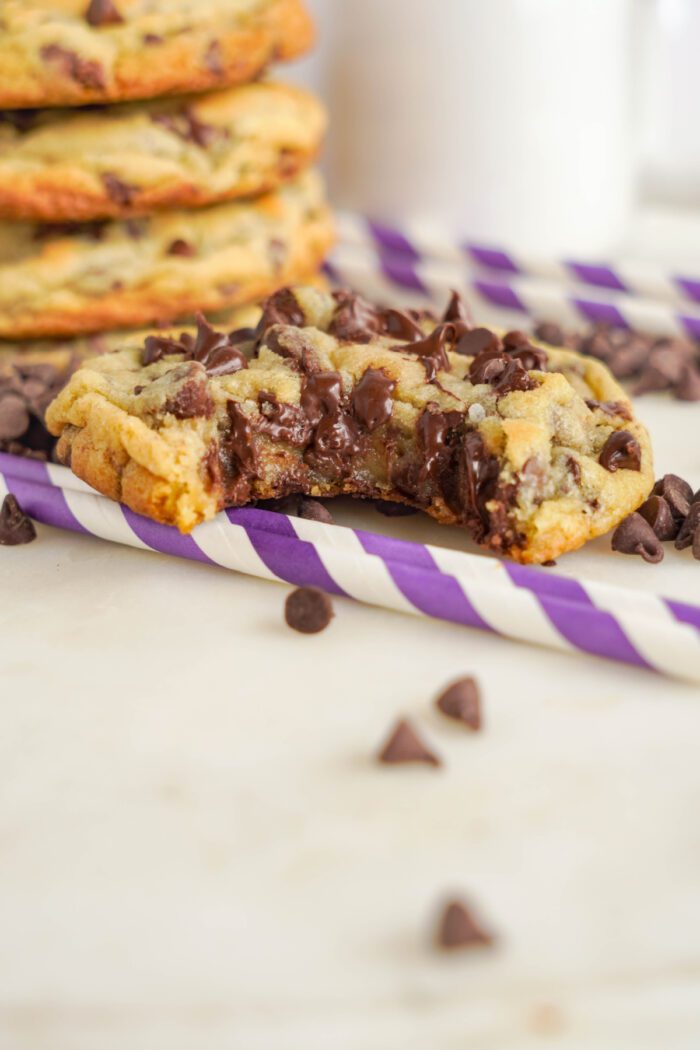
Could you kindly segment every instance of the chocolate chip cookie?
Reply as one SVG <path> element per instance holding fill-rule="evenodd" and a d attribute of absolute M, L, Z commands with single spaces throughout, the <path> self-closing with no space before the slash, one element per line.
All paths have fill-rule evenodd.
<path fill-rule="evenodd" d="M 0 112 L 0 217 L 50 223 L 87 221 L 143 215 L 164 208 L 189 208 L 266 192 L 293 178 L 313 160 L 319 150 L 326 123 L 323 106 L 309 93 L 288 85 L 260 82 L 197 96 L 79 110 L 53 110 Z"/>
<path fill-rule="evenodd" d="M 216 311 L 259 300 L 290 281 L 300 281 L 318 269 L 333 240 L 333 226 L 320 178 L 311 170 L 274 192 L 251 201 L 225 203 L 194 211 L 162 212 L 146 218 L 70 226 L 40 226 L 24 223 L 0 223 L 0 338 L 24 338 L 76 334 L 112 328 L 142 327 L 194 314 L 197 310 Z"/>
<path fill-rule="evenodd" d="M 332 294 L 302 288 L 281 290 L 268 301 L 256 328 L 220 334 L 202 322 L 195 339 L 148 338 L 142 349 L 127 348 L 85 364 L 49 408 L 46 422 L 59 439 L 58 456 L 94 488 L 146 515 L 188 531 L 223 508 L 299 492 L 320 497 L 346 494 L 404 503 L 426 511 L 440 522 L 464 526 L 481 545 L 525 563 L 550 560 L 609 530 L 643 502 L 654 484 L 650 440 L 621 389 L 603 364 L 570 351 L 542 348 L 517 331 L 502 336 L 486 328 L 472 328 L 456 296 L 441 319 L 425 313 L 378 308 L 345 291 Z"/>
<path fill-rule="evenodd" d="M 184 329 L 181 325 L 174 330 L 167 329 L 105 332 L 96 335 L 56 340 L 39 340 L 22 343 L 0 342 L 0 452 L 43 459 L 50 458 L 56 441 L 45 428 L 45 412 L 48 405 L 84 360 L 126 346 L 140 347 L 149 335 L 179 337 Z M 260 317 L 260 307 L 255 304 L 214 315 L 216 324 L 227 329 L 236 329 L 246 326 L 255 327 Z M 186 326 L 183 331 L 196 335 L 196 326 Z M 325 288 L 325 282 L 319 277 L 317 286 Z"/>
<path fill-rule="evenodd" d="M 272 60 L 288 60 L 305 52 L 313 41 L 313 26 L 302 0 L 4 0 L 0 8 L 0 109 L 66 106 L 149 98 L 203 91 L 250 81 Z"/>

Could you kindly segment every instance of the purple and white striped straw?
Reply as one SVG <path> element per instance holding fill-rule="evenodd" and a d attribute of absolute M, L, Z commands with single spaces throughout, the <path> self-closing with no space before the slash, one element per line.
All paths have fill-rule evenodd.
<path fill-rule="evenodd" d="M 443 304 L 450 288 L 458 288 L 475 318 L 488 320 L 495 311 L 498 323 L 517 325 L 523 323 L 523 318 L 556 321 L 566 328 L 575 330 L 593 323 L 640 330 L 664 336 L 700 338 L 700 310 L 678 310 L 671 304 L 576 286 L 565 286 L 531 277 L 511 277 L 471 270 L 467 267 L 432 259 L 416 260 L 406 255 L 387 253 L 368 243 L 365 247 L 341 244 L 331 253 L 329 271 L 337 283 L 350 285 L 374 300 L 404 295 L 407 302 L 415 303 L 416 297 L 421 297 L 427 302 Z"/>
<path fill-rule="evenodd" d="M 592 654 L 676 677 L 700 681 L 700 608 L 641 592 L 569 579 L 536 569 L 338 526 L 298 519 L 253 508 L 226 511 L 188 536 L 138 515 L 92 491 L 64 468 L 0 454 L 0 494 L 12 490 L 28 513 L 40 522 L 72 531 L 296 585 L 315 585 L 331 593 L 403 612 L 434 617 L 496 633 L 506 637 L 567 652 Z"/>
<path fill-rule="evenodd" d="M 418 262 L 431 259 L 488 270 L 503 278 L 533 277 L 564 285 L 580 284 L 637 297 L 674 303 L 687 302 L 700 305 L 700 273 L 694 274 L 664 268 L 653 262 L 624 259 L 615 261 L 547 258 L 498 246 L 457 239 L 446 230 L 412 223 L 399 225 L 373 221 L 357 214 L 345 212 L 340 214 L 338 220 L 342 242 L 363 246 L 370 243 L 382 252 L 404 256 Z"/>

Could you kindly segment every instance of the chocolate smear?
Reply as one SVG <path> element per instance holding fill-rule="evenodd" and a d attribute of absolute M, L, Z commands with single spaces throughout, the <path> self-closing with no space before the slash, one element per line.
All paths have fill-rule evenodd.
<path fill-rule="evenodd" d="M 352 406 L 356 419 L 371 432 L 388 421 L 391 417 L 393 409 L 393 395 L 396 387 L 396 383 L 383 370 L 368 368 L 356 385 L 352 397 Z"/>

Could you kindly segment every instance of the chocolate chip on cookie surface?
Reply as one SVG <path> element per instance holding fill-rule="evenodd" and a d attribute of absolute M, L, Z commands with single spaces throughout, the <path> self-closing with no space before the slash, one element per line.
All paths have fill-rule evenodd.
<path fill-rule="evenodd" d="M 503 341 L 495 331 L 475 356 L 458 350 L 471 331 L 465 321 L 443 321 L 410 311 L 380 309 L 345 292 L 330 295 L 311 288 L 281 290 L 268 301 L 255 332 L 208 334 L 202 330 L 195 341 L 151 340 L 140 353 L 130 348 L 88 364 L 77 373 L 49 410 L 49 425 L 60 438 L 59 451 L 78 474 L 101 491 L 119 497 L 134 509 L 187 530 L 224 508 L 296 493 L 318 498 L 343 494 L 411 505 L 443 523 L 463 526 L 482 546 L 524 562 L 545 562 L 614 527 L 647 497 L 654 481 L 649 440 L 622 391 L 602 364 L 565 350 L 545 350 L 514 336 Z M 226 366 L 213 370 L 205 346 L 210 340 Z"/>

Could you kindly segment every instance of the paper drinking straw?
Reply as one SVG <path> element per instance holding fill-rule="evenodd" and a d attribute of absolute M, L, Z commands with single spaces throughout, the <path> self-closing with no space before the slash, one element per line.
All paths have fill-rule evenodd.
<path fill-rule="evenodd" d="M 700 338 L 700 311 L 676 310 L 671 304 L 578 286 L 569 287 L 535 278 L 476 273 L 466 267 L 435 260 L 416 260 L 407 256 L 381 251 L 370 245 L 363 248 L 339 244 L 330 258 L 334 279 L 376 299 L 395 295 L 398 288 L 414 301 L 417 295 L 442 306 L 451 288 L 456 288 L 462 292 L 468 307 L 476 318 L 485 318 L 495 309 L 509 317 L 513 324 L 522 323 L 522 318 L 555 320 L 570 330 L 596 323 L 641 330 L 660 335 Z"/>
<path fill-rule="evenodd" d="M 664 268 L 655 263 L 628 259 L 614 261 L 546 258 L 532 253 L 517 252 L 501 246 L 489 245 L 456 238 L 444 229 L 409 223 L 400 226 L 373 221 L 355 213 L 343 212 L 337 217 L 342 243 L 364 246 L 370 244 L 382 251 L 407 256 L 418 262 L 432 259 L 459 265 L 464 264 L 508 277 L 533 277 L 564 285 L 581 284 L 642 298 L 680 303 L 684 301 L 700 304 L 700 268 L 695 274 L 685 269 Z"/>
<path fill-rule="evenodd" d="M 696 612 L 692 608 L 674 610 L 669 604 L 652 615 L 638 615 L 630 602 L 614 611 L 598 607 L 572 590 L 568 599 L 549 584 L 535 591 L 507 573 L 496 586 L 486 577 L 443 571 L 427 546 L 407 543 L 398 554 L 395 540 L 369 533 L 291 518 L 254 508 L 228 511 L 184 537 L 175 529 L 152 522 L 78 484 L 65 469 L 30 462 L 29 469 L 7 461 L 17 458 L 2 456 L 3 487 L 14 492 L 28 513 L 41 522 L 94 536 L 289 583 L 315 585 L 333 593 L 404 612 L 432 616 L 566 652 L 585 652 L 674 676 L 700 681 L 700 632 L 690 623 Z"/>

